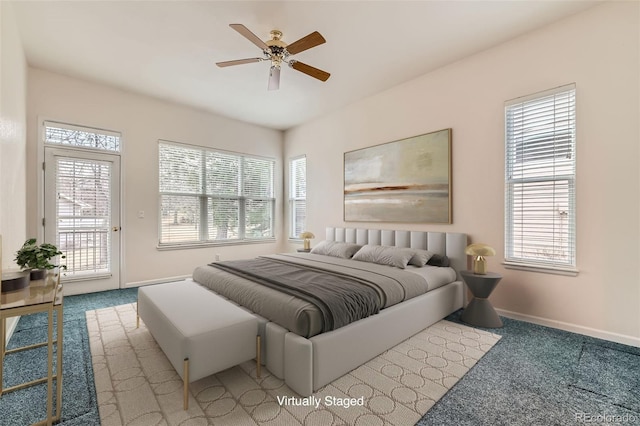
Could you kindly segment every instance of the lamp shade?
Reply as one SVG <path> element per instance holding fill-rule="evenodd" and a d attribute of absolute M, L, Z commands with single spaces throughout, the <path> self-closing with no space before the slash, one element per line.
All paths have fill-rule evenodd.
<path fill-rule="evenodd" d="M 468 255 L 477 256 L 494 256 L 496 253 L 494 249 L 486 244 L 482 243 L 475 243 L 467 246 L 464 252 Z"/>
<path fill-rule="evenodd" d="M 311 239 L 315 238 L 315 236 L 312 232 L 306 231 L 305 231 L 300 234 L 300 238 L 305 239 Z"/>
<path fill-rule="evenodd" d="M 465 254 L 473 256 L 473 270 L 474 274 L 483 275 L 487 273 L 487 265 L 486 261 L 485 256 L 493 256 L 496 254 L 495 250 L 491 247 L 483 243 L 476 243 L 468 245 L 465 249 Z"/>

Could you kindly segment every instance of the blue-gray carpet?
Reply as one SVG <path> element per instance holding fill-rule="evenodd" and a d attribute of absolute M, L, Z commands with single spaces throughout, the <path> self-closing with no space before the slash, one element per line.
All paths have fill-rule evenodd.
<path fill-rule="evenodd" d="M 61 424 L 68 426 L 81 426 L 100 425 L 85 315 L 85 311 L 134 302 L 137 297 L 137 289 L 128 289 L 65 297 L 64 302 L 63 329 L 63 399 Z M 22 390 L 5 394 L 0 397 L 0 426 L 17 426 L 28 425 L 46 418 L 46 383 Z M 46 376 L 46 347 L 6 355 L 4 366 L 3 386 L 7 387 Z M 7 349 L 28 345 L 46 340 L 47 324 L 46 314 L 35 314 L 21 317 Z"/>
<path fill-rule="evenodd" d="M 505 327 L 491 330 L 503 337 L 420 421 L 417 425 L 567 425 L 585 423 L 612 424 L 640 424 L 640 349 L 502 317 Z M 460 311 L 446 319 L 459 322 Z"/>
<path fill-rule="evenodd" d="M 614 424 L 640 424 L 640 348 L 630 347 L 514 320 L 503 318 L 504 328 L 490 330 L 504 337 L 420 420 L 419 425 L 564 425 L 585 423 Z M 126 289 L 65 298 L 63 368 L 64 372 L 62 424 L 77 426 L 100 425 L 84 311 L 135 302 L 137 289 Z M 3 395 L 0 399 L 0 426 L 16 426 L 27 425 L 44 417 L 46 385 L 39 386 Z M 26 379 L 44 375 L 43 348 L 10 355 L 6 358 L 4 385 L 9 386 Z M 46 331 L 46 318 L 43 314 L 22 317 L 8 347 L 15 347 L 41 340 Z M 459 311 L 446 319 L 459 322 Z"/>

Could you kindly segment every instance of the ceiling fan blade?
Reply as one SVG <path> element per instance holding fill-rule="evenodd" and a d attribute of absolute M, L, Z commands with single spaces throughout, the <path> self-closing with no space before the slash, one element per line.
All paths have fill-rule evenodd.
<path fill-rule="evenodd" d="M 259 62 L 263 60 L 262 58 L 247 58 L 249 59 L 234 60 L 228 61 L 218 62 L 215 64 L 219 67 L 224 67 L 238 65 L 256 62 Z"/>
<path fill-rule="evenodd" d="M 298 61 L 291 61 L 290 66 L 296 70 L 306 74 L 322 81 L 326 81 L 330 77 L 330 73 L 324 71 Z"/>
<path fill-rule="evenodd" d="M 260 48 L 262 50 L 266 50 L 269 48 L 267 44 L 243 25 L 241 24 L 230 24 L 230 27 L 237 31 L 243 36 Z"/>
<path fill-rule="evenodd" d="M 319 32 L 316 31 L 290 44 L 286 47 L 287 51 L 292 55 L 296 54 L 324 43 L 327 41 L 324 38 Z"/>
<path fill-rule="evenodd" d="M 272 66 L 270 70 L 270 73 L 268 85 L 268 90 L 277 90 L 279 89 L 280 79 L 280 72 L 282 70 L 278 67 Z"/>

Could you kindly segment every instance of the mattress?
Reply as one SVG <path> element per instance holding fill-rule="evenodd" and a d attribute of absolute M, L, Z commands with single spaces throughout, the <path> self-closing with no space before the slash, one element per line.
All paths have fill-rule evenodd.
<path fill-rule="evenodd" d="M 303 337 L 311 337 L 322 332 L 323 328 L 322 315 L 316 306 L 303 300 L 211 266 L 207 265 L 196 268 L 193 274 L 193 280 L 259 315 Z M 380 289 L 381 305 L 386 308 L 420 295 L 456 280 L 456 272 L 451 268 L 426 266 L 419 268 L 410 267 L 404 270 L 384 265 L 307 253 L 294 253 L 268 256 L 265 257 L 313 268 L 331 273 L 349 274 L 359 279 L 370 280 Z"/>

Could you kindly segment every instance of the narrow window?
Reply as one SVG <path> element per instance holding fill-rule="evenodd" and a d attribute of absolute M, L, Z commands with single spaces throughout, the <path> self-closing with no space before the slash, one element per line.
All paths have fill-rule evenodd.
<path fill-rule="evenodd" d="M 304 232 L 306 225 L 306 157 L 303 156 L 290 159 L 289 170 L 289 180 L 290 184 L 289 193 L 290 215 L 290 238 L 299 238 L 301 233 Z"/>
<path fill-rule="evenodd" d="M 506 141 L 506 187 L 505 266 L 565 272 L 575 272 L 576 262 L 575 203 L 576 138 L 575 133 L 575 85 L 569 85 L 507 102 L 505 106 Z"/>

